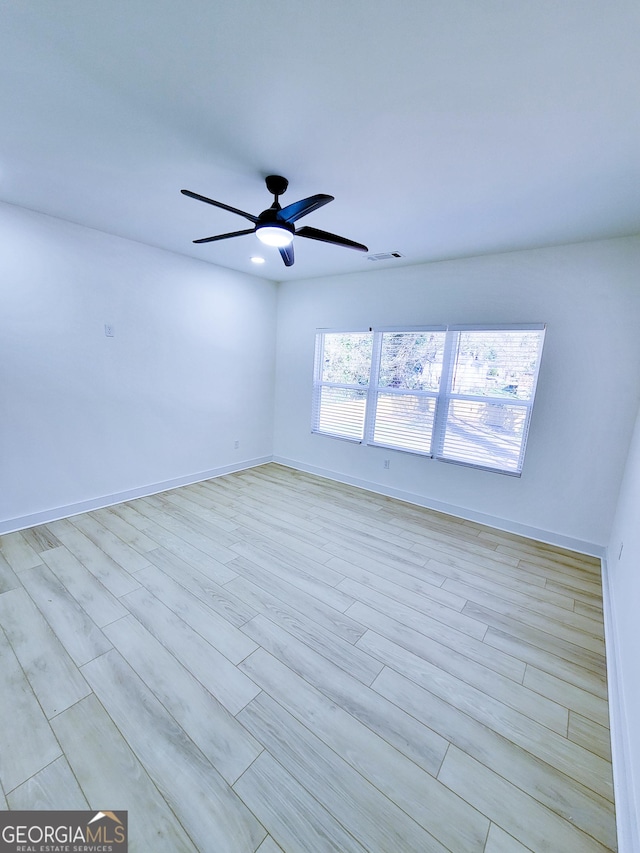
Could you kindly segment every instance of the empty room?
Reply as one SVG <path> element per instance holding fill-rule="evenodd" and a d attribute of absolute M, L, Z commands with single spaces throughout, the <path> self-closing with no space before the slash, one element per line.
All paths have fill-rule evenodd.
<path fill-rule="evenodd" d="M 0 4 L 0 850 L 183 853 L 583 853 L 640 851 L 640 627 L 640 10 L 636 3 L 385 0 L 238 2 L 59 1 Z"/>

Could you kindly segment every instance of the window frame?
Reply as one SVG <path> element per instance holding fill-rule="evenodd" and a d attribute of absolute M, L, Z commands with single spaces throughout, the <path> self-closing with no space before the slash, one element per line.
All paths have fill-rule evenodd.
<path fill-rule="evenodd" d="M 544 344 L 546 323 L 515 323 L 511 324 L 467 324 L 370 327 L 366 329 L 316 329 L 312 414 L 312 433 L 366 445 L 407 453 L 486 471 L 519 477 L 522 473 Z M 453 392 L 457 352 L 461 332 L 483 332 L 540 332 L 535 372 L 533 376 L 529 399 Z M 525 411 L 516 470 L 497 467 L 444 454 L 451 405 L 457 401 L 520 407 Z M 384 334 L 412 334 L 422 332 L 445 333 L 440 383 L 437 391 L 396 388 L 380 385 L 380 372 Z M 433 399 L 435 403 L 429 449 L 424 451 L 375 440 L 375 431 L 378 412 L 378 401 L 381 394 Z M 372 341 L 368 386 L 327 382 L 322 379 L 325 337 L 329 334 L 357 335 L 371 334 Z M 336 387 L 366 392 L 362 437 L 355 438 L 319 429 L 322 387 Z M 317 345 L 321 338 L 322 346 Z"/>

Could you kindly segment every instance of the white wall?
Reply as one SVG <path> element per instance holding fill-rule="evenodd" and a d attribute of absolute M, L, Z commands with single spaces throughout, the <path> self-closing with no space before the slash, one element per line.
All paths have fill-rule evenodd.
<path fill-rule="evenodd" d="M 271 456 L 275 351 L 276 285 L 8 205 L 0 204 L 0 481 L 0 532 L 47 516 L 62 508 L 84 508 L 84 503 L 210 472 L 236 467 Z M 106 338 L 103 324 L 114 324 L 115 337 Z"/>
<path fill-rule="evenodd" d="M 617 771 L 616 786 L 625 791 L 624 797 L 618 797 L 617 806 L 621 853 L 640 851 L 640 713 L 640 634 L 638 627 L 640 608 L 640 417 L 639 413 L 629 454 L 614 521 L 604 574 L 605 586 L 605 600 L 609 617 L 607 626 L 609 685 L 612 693 L 611 722 L 615 767 Z"/>
<path fill-rule="evenodd" d="M 376 489 L 569 546 L 602 553 L 606 545 L 639 397 L 640 355 L 640 290 L 636 284 L 640 258 L 640 239 L 628 238 L 406 267 L 369 270 L 365 273 L 280 284 L 278 307 L 278 341 L 274 454 L 277 459 Z M 445 323 L 539 322 L 547 323 L 546 341 L 523 475 L 519 478 L 481 471 L 378 448 L 362 446 L 310 433 L 310 412 L 315 328 L 361 329 L 376 325 Z M 383 470 L 383 458 L 391 458 L 390 470 Z"/>

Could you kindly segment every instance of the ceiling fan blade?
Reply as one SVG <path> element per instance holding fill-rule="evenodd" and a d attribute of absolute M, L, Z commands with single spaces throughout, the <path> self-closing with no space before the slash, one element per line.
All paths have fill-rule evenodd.
<path fill-rule="evenodd" d="M 182 189 L 181 193 L 189 197 L 212 205 L 239 215 L 254 223 L 258 223 L 258 217 L 231 206 L 225 204 L 193 192 L 188 190 Z"/>
<path fill-rule="evenodd" d="M 254 233 L 255 229 L 251 227 L 251 229 L 242 230 L 213 236 L 194 240 L 192 242 L 197 244 L 204 243 L 208 243 L 228 238 Z"/>
<path fill-rule="evenodd" d="M 285 266 L 289 267 L 294 264 L 294 253 L 293 242 L 287 246 L 283 247 L 279 247 L 279 251 L 284 262 Z"/>
<path fill-rule="evenodd" d="M 350 240 L 346 238 L 318 229 L 312 227 L 304 226 L 296 231 L 296 236 L 306 237 L 312 239 L 354 249 L 360 251 L 368 252 L 368 248 L 364 245 Z"/>
<path fill-rule="evenodd" d="M 335 199 L 333 196 L 324 194 L 317 194 L 291 204 L 282 209 L 279 213 L 279 217 L 291 223 Z"/>

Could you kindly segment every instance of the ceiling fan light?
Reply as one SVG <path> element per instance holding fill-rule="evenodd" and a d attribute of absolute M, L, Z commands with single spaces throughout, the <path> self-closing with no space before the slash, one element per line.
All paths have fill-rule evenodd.
<path fill-rule="evenodd" d="M 289 245 L 293 242 L 294 233 L 286 228 L 275 225 L 265 225 L 256 227 L 256 234 L 258 238 L 263 244 L 274 247 L 284 247 Z"/>

